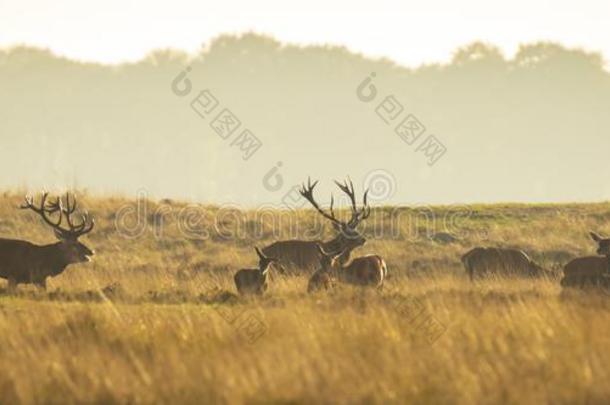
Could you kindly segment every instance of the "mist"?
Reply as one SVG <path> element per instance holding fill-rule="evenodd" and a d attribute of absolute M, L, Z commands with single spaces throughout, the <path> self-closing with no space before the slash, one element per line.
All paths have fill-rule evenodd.
<path fill-rule="evenodd" d="M 339 47 L 290 45 L 265 36 L 249 34 L 238 36 L 223 35 L 204 45 L 196 55 L 160 49 L 139 62 L 113 66 L 73 61 L 36 48 L 16 47 L 0 51 L 0 187 L 30 190 L 74 188 L 100 194 L 147 195 L 151 197 L 252 206 L 261 204 L 280 205 L 291 199 L 293 187 L 310 177 L 321 180 L 320 199 L 329 199 L 333 179 L 351 178 L 358 190 L 370 186 L 373 200 L 379 204 L 442 204 L 503 201 L 536 202 L 594 201 L 610 199 L 610 186 L 601 180 L 609 144 L 610 78 L 601 55 L 550 43 L 524 44 L 510 60 L 491 44 L 475 43 L 456 50 L 451 63 L 407 68 L 385 59 L 371 59 Z"/>

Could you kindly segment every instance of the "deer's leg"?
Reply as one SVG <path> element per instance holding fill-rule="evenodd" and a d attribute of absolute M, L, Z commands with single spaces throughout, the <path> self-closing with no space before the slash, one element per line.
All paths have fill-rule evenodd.
<path fill-rule="evenodd" d="M 17 282 L 15 278 L 10 278 L 9 276 L 8 281 L 8 290 L 9 292 L 13 292 L 16 291 L 18 283 Z"/>
<path fill-rule="evenodd" d="M 474 281 L 473 270 L 473 269 L 467 258 L 462 260 L 467 274 L 471 282 Z"/>
<path fill-rule="evenodd" d="M 258 295 L 262 295 L 266 292 L 268 288 L 268 284 L 266 283 L 265 283 L 259 288 L 258 293 Z"/>
<path fill-rule="evenodd" d="M 35 284 L 38 287 L 46 291 L 47 287 L 46 281 L 46 277 L 41 280 L 36 281 Z"/>

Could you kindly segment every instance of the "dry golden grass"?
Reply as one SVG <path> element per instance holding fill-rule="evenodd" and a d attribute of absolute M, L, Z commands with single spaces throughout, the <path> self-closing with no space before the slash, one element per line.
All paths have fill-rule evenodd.
<path fill-rule="evenodd" d="M 460 254 L 477 245 L 520 247 L 551 269 L 575 256 L 594 253 L 586 232 L 590 229 L 609 234 L 610 204 L 476 206 L 449 228 L 462 239 L 456 244 L 439 244 L 426 239 L 426 233 L 444 231 L 441 221 L 423 221 L 410 209 L 377 208 L 364 231 L 368 235 L 393 227 L 401 231 L 370 240 L 357 254 L 376 252 L 385 257 L 392 276 L 383 292 L 342 287 L 329 294 L 306 295 L 307 278 L 273 278 L 267 295 L 260 299 L 233 298 L 232 274 L 239 268 L 256 264 L 252 245 L 264 245 L 278 238 L 295 236 L 287 223 L 299 223 L 300 234 L 315 226 L 315 216 L 309 211 L 265 213 L 261 224 L 255 211 L 244 212 L 242 220 L 222 212 L 215 230 L 214 221 L 219 207 L 204 207 L 202 222 L 188 221 L 184 203 L 147 201 L 144 233 L 131 239 L 115 228 L 115 214 L 134 202 L 116 198 L 97 198 L 85 195 L 81 202 L 97 218 L 98 228 L 84 241 L 98 253 L 93 263 L 73 267 L 50 281 L 47 293 L 22 285 L 16 295 L 0 294 L 0 401 L 4 403 L 434 403 L 601 403 L 610 400 L 610 297 L 595 291 L 561 291 L 557 280 L 487 280 L 471 285 L 459 263 Z M 15 209 L 22 197 L 11 191 L 0 198 L 0 236 L 50 243 L 53 235 L 32 215 Z M 447 328 L 432 344 L 429 326 L 422 326 L 420 314 Z M 456 207 L 433 207 L 435 218 L 451 216 Z M 207 231 L 207 238 L 195 237 Z"/>

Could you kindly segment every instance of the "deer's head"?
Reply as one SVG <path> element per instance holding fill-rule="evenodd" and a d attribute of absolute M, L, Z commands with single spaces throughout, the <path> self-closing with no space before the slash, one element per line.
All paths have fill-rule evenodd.
<path fill-rule="evenodd" d="M 363 198 L 363 205 L 360 209 L 357 206 L 353 183 L 349 180 L 342 183 L 335 181 L 335 184 L 349 197 L 351 204 L 351 217 L 349 221 L 341 221 L 336 217 L 333 208 L 334 202 L 334 198 L 331 194 L 331 200 L 329 212 L 324 211 L 314 199 L 313 192 L 319 181 L 312 182 L 309 178 L 307 185 L 303 184 L 300 193 L 323 217 L 330 221 L 334 229 L 338 232 L 337 237 L 333 240 L 337 251 L 350 251 L 366 243 L 366 239 L 357 229 L 360 223 L 369 217 L 371 211 L 367 201 L 368 191 L 365 191 Z"/>
<path fill-rule="evenodd" d="M 593 240 L 598 244 L 597 254 L 606 256 L 610 256 L 610 239 L 604 238 L 603 238 L 594 232 L 590 232 L 590 235 Z"/>
<path fill-rule="evenodd" d="M 343 255 L 344 251 L 340 251 L 328 252 L 324 250 L 323 246 L 318 243 L 316 246 L 320 254 L 320 270 L 325 271 L 330 273 L 338 270 L 341 268 L 341 264 L 340 257 Z"/>
<path fill-rule="evenodd" d="M 73 196 L 72 202 L 68 193 L 64 201 L 59 197 L 53 202 L 47 202 L 48 193 L 44 192 L 42 196 L 40 207 L 35 207 L 33 197 L 26 196 L 25 202 L 20 208 L 32 210 L 42 218 L 46 224 L 52 228 L 57 239 L 60 241 L 58 245 L 64 262 L 68 264 L 73 264 L 91 261 L 94 252 L 78 240 L 78 238 L 92 231 L 95 224 L 94 220 L 90 218 L 88 214 L 77 212 L 77 202 Z M 74 215 L 80 215 L 80 223 L 74 223 Z M 60 226 L 65 216 L 68 228 Z M 50 218 L 54 215 L 58 216 L 56 220 Z"/>
<path fill-rule="evenodd" d="M 259 258 L 259 270 L 262 276 L 266 277 L 268 273 L 270 264 L 278 261 L 276 260 L 278 259 L 268 257 L 262 253 L 262 251 L 257 247 L 255 247 L 255 250 Z"/>

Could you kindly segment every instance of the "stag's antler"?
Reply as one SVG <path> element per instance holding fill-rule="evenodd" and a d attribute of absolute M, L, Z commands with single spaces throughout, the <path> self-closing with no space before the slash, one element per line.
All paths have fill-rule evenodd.
<path fill-rule="evenodd" d="M 24 209 L 30 209 L 39 215 L 47 224 L 53 228 L 57 235 L 63 239 L 75 239 L 92 231 L 96 222 L 89 217 L 88 213 L 81 214 L 82 222 L 75 226 L 71 217 L 77 210 L 77 205 L 76 198 L 72 197 L 72 202 L 71 204 L 69 194 L 66 194 L 66 205 L 64 205 L 59 197 L 53 202 L 47 203 L 48 193 L 44 192 L 41 199 L 40 209 L 35 206 L 33 197 L 29 196 L 25 196 L 25 203 L 19 208 Z M 46 214 L 56 214 L 59 211 L 59 217 L 57 222 L 53 222 Z M 61 227 L 63 216 L 65 216 L 69 227 L 69 229 Z"/>
<path fill-rule="evenodd" d="M 320 214 L 334 223 L 342 226 L 346 226 L 350 228 L 354 228 L 358 226 L 360 222 L 370 216 L 371 209 L 367 200 L 369 190 L 366 190 L 363 197 L 363 207 L 358 210 L 353 183 L 349 178 L 343 184 L 335 181 L 336 185 L 348 196 L 351 202 L 351 207 L 352 215 L 350 220 L 346 223 L 337 219 L 333 210 L 334 198 L 331 193 L 330 215 L 324 211 L 315 200 L 313 193 L 314 189 L 318 183 L 316 180 L 312 185 L 310 177 L 308 180 L 307 187 L 304 183 L 299 193 L 311 203 L 311 204 Z"/>
<path fill-rule="evenodd" d="M 41 201 L 40 208 L 37 208 L 34 204 L 34 200 L 32 196 L 27 195 L 25 198 L 24 204 L 19 207 L 22 209 L 29 209 L 33 211 L 39 215 L 50 226 L 55 229 L 59 229 L 62 221 L 62 217 L 61 212 L 57 222 L 53 222 L 46 214 L 52 214 L 61 210 L 61 202 L 59 197 L 55 203 L 51 203 L 47 205 L 46 201 L 48 196 L 48 192 L 44 192 L 42 196 Z"/>
<path fill-rule="evenodd" d="M 352 181 L 348 178 L 343 184 L 335 180 L 335 184 L 349 197 L 351 202 L 352 216 L 350 220 L 347 225 L 353 228 L 357 226 L 362 220 L 367 219 L 370 215 L 371 210 L 368 204 L 367 199 L 369 190 L 367 189 L 364 194 L 363 199 L 363 207 L 359 209 L 357 207 L 354 188 Z"/>
<path fill-rule="evenodd" d="M 309 201 L 310 203 L 320 214 L 334 223 L 335 223 L 341 226 L 342 222 L 336 218 L 333 209 L 334 202 L 334 198 L 331 194 L 330 214 L 326 213 L 318 204 L 315 200 L 313 193 L 314 189 L 318 183 L 317 179 L 312 185 L 310 177 L 308 179 L 308 183 L 306 187 L 303 183 L 300 193 L 303 197 Z"/>
<path fill-rule="evenodd" d="M 70 197 L 69 193 L 66 193 L 66 203 L 65 208 L 61 211 L 65 214 L 70 230 L 70 234 L 78 237 L 91 232 L 95 225 L 95 221 L 88 216 L 90 215 L 86 212 L 81 215 L 81 223 L 75 226 L 72 220 L 72 216 L 77 210 L 77 204 L 76 197 L 72 196 L 72 203 L 70 203 Z"/>

